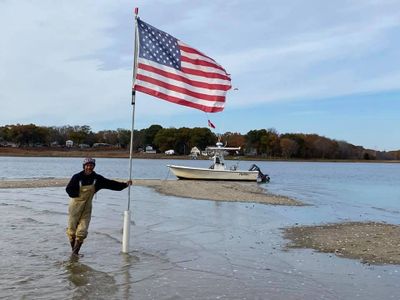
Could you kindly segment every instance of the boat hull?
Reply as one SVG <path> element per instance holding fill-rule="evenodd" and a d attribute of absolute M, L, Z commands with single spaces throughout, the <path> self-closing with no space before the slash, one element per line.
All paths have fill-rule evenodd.
<path fill-rule="evenodd" d="M 172 165 L 167 165 L 176 177 L 180 179 L 195 180 L 213 180 L 236 181 L 257 181 L 259 173 L 258 171 L 228 170 L 218 170 L 202 168 L 197 168 L 180 166 Z"/>

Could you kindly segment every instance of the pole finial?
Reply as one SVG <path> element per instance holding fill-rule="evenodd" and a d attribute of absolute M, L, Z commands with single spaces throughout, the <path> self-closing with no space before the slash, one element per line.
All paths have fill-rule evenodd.
<path fill-rule="evenodd" d="M 139 8 L 137 7 L 135 7 L 134 12 L 137 17 L 139 10 Z"/>

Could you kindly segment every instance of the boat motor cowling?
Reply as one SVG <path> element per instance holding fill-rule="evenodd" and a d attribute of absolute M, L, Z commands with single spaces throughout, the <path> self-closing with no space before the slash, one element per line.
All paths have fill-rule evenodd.
<path fill-rule="evenodd" d="M 260 168 L 255 164 L 254 164 L 250 167 L 249 171 L 258 171 L 258 175 L 257 182 L 260 183 L 265 183 L 270 181 L 270 177 L 266 174 L 263 174 Z"/>

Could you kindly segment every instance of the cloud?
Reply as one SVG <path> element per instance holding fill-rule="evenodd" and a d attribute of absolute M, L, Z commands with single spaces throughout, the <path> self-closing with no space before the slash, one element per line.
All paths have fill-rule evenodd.
<path fill-rule="evenodd" d="M 310 1 L 295 3 L 291 1 L 240 1 L 186 2 L 177 1 L 137 1 L 143 19 L 213 57 L 232 74 L 234 86 L 240 89 L 229 93 L 229 108 L 261 105 L 267 102 L 319 99 L 355 93 L 400 89 L 398 65 L 400 52 L 397 36 L 400 18 L 399 5 L 394 1 L 341 1 L 333 3 Z M 133 27 L 133 4 L 128 1 L 86 1 L 58 1 L 43 0 L 39 1 L 0 1 L 0 28 L 2 44 L 0 51 L 0 120 L 5 123 L 25 123 L 30 122 L 43 125 L 88 124 L 94 127 L 129 125 L 130 117 L 130 95 L 132 71 Z M 164 118 L 192 113 L 187 109 L 140 94 L 136 113 L 143 118 Z"/>
<path fill-rule="evenodd" d="M 95 59 L 80 59 L 84 56 L 92 54 L 110 44 L 110 40 L 103 33 L 105 29 L 113 25 L 106 12 L 86 4 L 67 5 L 65 1 L 55 5 L 48 1 L 24 1 L 23 5 L 19 2 L 9 2 L 0 3 L 0 16 L 2 28 L 2 41 L 1 59 L 0 63 L 1 75 L 0 85 L 2 106 L 6 109 L 0 111 L 1 119 L 12 123 L 25 121 L 30 122 L 40 123 L 47 119 L 52 119 L 77 121 L 74 117 L 80 115 L 79 120 L 86 119 L 80 114 L 84 114 L 89 120 L 91 114 L 104 113 L 111 107 L 110 102 L 121 103 L 124 89 L 129 94 L 131 72 L 120 70 L 109 72 L 98 71 L 102 61 Z M 111 105 L 117 109 L 119 105 Z"/>
<path fill-rule="evenodd" d="M 398 42 L 393 42 L 400 26 L 400 17 L 398 11 L 386 12 L 367 18 L 356 17 L 350 20 L 332 24 L 328 26 L 308 28 L 304 31 L 286 35 L 283 42 L 280 37 L 273 37 L 262 47 L 254 48 L 250 42 L 243 43 L 248 46 L 223 57 L 231 72 L 235 85 L 250 98 L 244 102 L 237 98 L 233 98 L 233 105 L 243 106 L 271 101 L 315 99 L 367 92 L 375 92 L 400 89 L 400 83 L 397 79 L 399 73 L 393 70 L 393 66 L 399 61 Z M 394 45 L 397 51 L 390 50 Z M 354 13 L 352 10 L 346 13 Z"/>

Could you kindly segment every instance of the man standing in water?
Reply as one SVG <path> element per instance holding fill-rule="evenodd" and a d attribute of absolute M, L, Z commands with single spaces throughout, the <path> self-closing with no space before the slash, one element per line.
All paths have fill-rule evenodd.
<path fill-rule="evenodd" d="M 94 172 L 95 163 L 95 159 L 91 158 L 85 158 L 83 162 L 83 171 L 73 175 L 66 188 L 66 191 L 70 197 L 69 210 L 69 217 L 67 231 L 68 238 L 69 238 L 73 254 L 78 255 L 83 242 L 88 233 L 88 229 L 91 217 L 92 207 L 92 200 L 95 193 L 101 189 L 108 189 L 117 191 L 121 191 L 133 183 L 131 180 L 124 182 L 120 182 L 108 179 Z"/>

